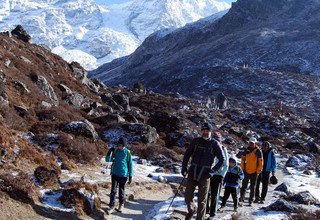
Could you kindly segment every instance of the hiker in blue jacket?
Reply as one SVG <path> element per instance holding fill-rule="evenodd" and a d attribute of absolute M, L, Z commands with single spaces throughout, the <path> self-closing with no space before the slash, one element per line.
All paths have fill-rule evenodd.
<path fill-rule="evenodd" d="M 122 210 L 125 198 L 125 185 L 128 179 L 128 184 L 131 184 L 133 172 L 133 168 L 132 157 L 130 152 L 127 148 L 127 140 L 121 137 L 117 143 L 117 148 L 111 148 L 108 152 L 106 156 L 106 162 L 113 162 L 111 170 L 112 180 L 112 184 L 110 196 L 110 204 L 109 202 L 110 212 L 114 211 L 117 187 L 119 186 L 119 205 L 117 211 L 122 213 Z"/>
<path fill-rule="evenodd" d="M 240 166 L 238 165 L 237 164 L 236 158 L 232 155 L 229 159 L 229 166 L 228 171 L 224 179 L 224 183 L 225 187 L 224 195 L 222 201 L 221 206 L 218 211 L 222 211 L 226 204 L 226 202 L 231 194 L 233 199 L 234 205 L 234 211 L 237 211 L 238 203 L 238 190 L 240 186 L 240 182 L 244 179 L 244 173 Z"/>
<path fill-rule="evenodd" d="M 255 203 L 259 203 L 259 202 L 263 204 L 265 200 L 267 194 L 269 181 L 270 177 L 270 171 L 274 176 L 277 169 L 277 166 L 276 157 L 271 144 L 267 141 L 262 144 L 262 151 L 264 163 L 262 172 L 260 174 L 257 179 L 257 183 L 255 193 Z M 260 184 L 262 181 L 262 191 L 260 196 Z"/>

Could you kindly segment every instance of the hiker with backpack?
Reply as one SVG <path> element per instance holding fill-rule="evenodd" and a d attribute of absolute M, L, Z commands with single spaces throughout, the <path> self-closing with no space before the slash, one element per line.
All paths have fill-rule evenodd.
<path fill-rule="evenodd" d="M 277 164 L 275 154 L 272 147 L 270 143 L 266 141 L 262 145 L 262 150 L 264 165 L 263 163 L 263 168 L 262 172 L 258 175 L 257 182 L 255 194 L 255 203 L 259 203 L 259 201 L 262 205 L 265 201 L 265 199 L 267 194 L 269 181 L 270 177 L 270 171 L 272 174 L 272 176 L 274 176 L 277 169 Z M 262 191 L 260 196 L 260 194 L 260 183 L 262 183 Z"/>
<path fill-rule="evenodd" d="M 117 143 L 117 147 L 113 148 L 110 148 L 105 158 L 106 162 L 112 162 L 111 173 L 112 183 L 110 195 L 110 201 L 109 205 L 110 209 L 108 211 L 110 215 L 115 208 L 115 200 L 117 192 L 117 187 L 119 187 L 119 203 L 118 207 L 115 211 L 121 212 L 124 204 L 125 196 L 125 187 L 126 183 L 131 184 L 132 180 L 133 170 L 133 166 L 132 157 L 130 152 L 127 148 L 127 141 L 125 138 L 121 137 Z"/>
<path fill-rule="evenodd" d="M 222 211 L 231 193 L 232 197 L 234 205 L 234 210 L 236 213 L 238 206 L 238 188 L 239 190 L 241 180 L 243 180 L 244 176 L 244 175 L 243 171 L 239 165 L 237 165 L 237 159 L 233 156 L 232 155 L 229 159 L 229 166 L 228 171 L 225 177 L 223 183 L 224 181 L 225 188 L 224 195 L 222 201 L 221 206 L 218 211 Z"/>
<path fill-rule="evenodd" d="M 252 206 L 254 196 L 255 192 L 255 188 L 257 180 L 258 175 L 261 173 L 263 166 L 263 160 L 261 151 L 257 145 L 257 141 L 255 137 L 251 137 L 249 141 L 249 145 L 244 152 L 241 158 L 241 167 L 244 172 L 244 178 L 240 192 L 239 206 L 242 206 L 244 201 L 244 197 L 250 180 L 250 191 L 249 202 L 249 206 Z"/>
<path fill-rule="evenodd" d="M 209 220 L 213 218 L 217 212 L 217 208 L 220 196 L 220 193 L 222 185 L 223 178 L 224 178 L 227 172 L 229 165 L 229 161 L 227 149 L 222 143 L 222 136 L 220 132 L 215 132 L 212 134 L 212 138 L 219 142 L 222 148 L 224 159 L 225 157 L 223 164 L 219 170 L 213 173 L 213 175 L 210 180 L 210 190 L 208 195 L 207 208 L 206 212 L 209 214 Z M 214 165 L 217 164 L 218 160 L 216 158 L 214 164 Z"/>
<path fill-rule="evenodd" d="M 185 193 L 185 201 L 188 209 L 188 213 L 185 219 L 188 220 L 192 219 L 193 215 L 197 212 L 196 220 L 204 220 L 206 211 L 206 206 L 208 193 L 210 185 L 210 178 L 212 177 L 213 173 L 219 170 L 223 164 L 224 160 L 222 149 L 219 142 L 215 140 L 211 137 L 212 125 L 209 123 L 204 123 L 201 128 L 202 137 L 197 138 L 193 139 L 190 145 L 187 149 L 184 155 L 181 172 L 184 177 L 188 174 L 187 179 L 187 183 Z M 194 195 L 194 191 L 198 185 L 198 207 L 193 203 Z M 213 163 L 216 156 L 219 162 L 212 168 Z M 188 170 L 188 162 L 192 156 L 191 165 Z"/>

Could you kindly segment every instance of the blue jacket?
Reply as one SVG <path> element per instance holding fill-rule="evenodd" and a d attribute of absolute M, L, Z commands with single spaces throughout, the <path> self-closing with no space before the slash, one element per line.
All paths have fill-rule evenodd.
<path fill-rule="evenodd" d="M 267 160 L 264 161 L 265 164 L 262 172 L 276 172 L 277 168 L 277 164 L 275 155 L 272 148 L 270 148 L 270 151 L 269 149 Z M 263 153 L 264 155 L 264 152 Z"/>
<path fill-rule="evenodd" d="M 117 176 L 120 177 L 132 177 L 133 173 L 133 166 L 132 157 L 130 151 L 125 147 L 122 151 L 115 148 L 111 148 L 108 152 L 105 159 L 107 163 L 108 162 L 113 162 L 111 172 L 112 174 Z"/>
<path fill-rule="evenodd" d="M 232 169 L 229 165 L 229 167 L 228 171 L 224 179 L 224 182 L 225 186 L 238 188 L 240 185 L 240 181 L 244 179 L 244 175 L 243 171 L 239 165 L 235 165 Z"/>
<path fill-rule="evenodd" d="M 225 177 L 226 174 L 229 166 L 229 159 L 228 155 L 227 148 L 222 146 L 223 155 L 225 159 L 221 168 L 215 172 L 214 171 L 213 175 L 217 175 L 220 176 Z M 218 160 L 218 159 L 215 158 L 214 163 L 215 164 L 217 164 Z"/>

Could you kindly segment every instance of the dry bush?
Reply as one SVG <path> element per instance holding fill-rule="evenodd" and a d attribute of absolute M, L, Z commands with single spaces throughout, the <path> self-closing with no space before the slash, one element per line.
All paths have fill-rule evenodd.
<path fill-rule="evenodd" d="M 24 131 L 27 126 L 27 121 L 18 115 L 16 111 L 10 108 L 9 106 L 3 105 L 0 104 L 0 115 L 2 115 L 4 119 L 3 122 L 10 128 L 15 130 Z"/>
<path fill-rule="evenodd" d="M 61 152 L 65 154 L 68 158 L 72 159 L 77 162 L 84 163 L 93 163 L 100 159 L 98 157 L 105 154 L 107 149 L 104 147 L 104 143 L 100 140 L 94 142 L 91 139 L 79 136 L 72 139 L 70 138 L 73 137 L 64 133 L 61 133 L 59 136 L 58 143 L 59 147 L 57 151 L 59 151 L 57 153 Z"/>
<path fill-rule="evenodd" d="M 35 198 L 38 198 L 38 195 L 34 185 L 34 181 L 31 178 L 27 173 L 19 172 L 18 176 L 14 176 L 10 173 L 7 173 L 0 175 L 0 190 L 6 193 L 12 198 L 19 201 L 30 204 L 34 202 Z"/>

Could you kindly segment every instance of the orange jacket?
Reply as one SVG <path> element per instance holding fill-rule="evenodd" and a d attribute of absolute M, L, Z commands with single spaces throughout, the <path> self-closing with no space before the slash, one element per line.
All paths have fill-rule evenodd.
<path fill-rule="evenodd" d="M 250 149 L 247 147 L 244 153 L 241 158 L 241 163 L 240 165 L 244 172 L 248 173 L 249 174 L 257 173 L 258 174 L 262 172 L 263 166 L 263 159 L 261 151 L 257 145 L 254 145 L 256 146 L 252 149 Z"/>

